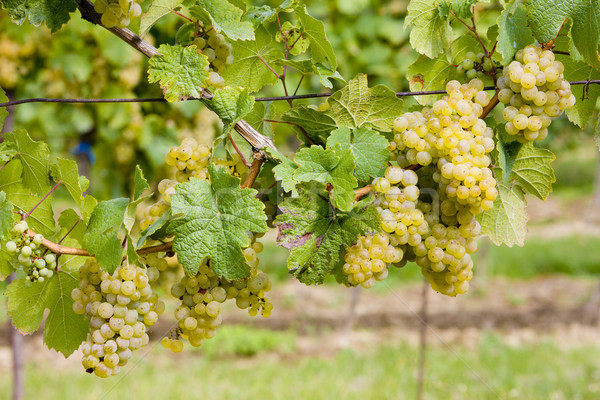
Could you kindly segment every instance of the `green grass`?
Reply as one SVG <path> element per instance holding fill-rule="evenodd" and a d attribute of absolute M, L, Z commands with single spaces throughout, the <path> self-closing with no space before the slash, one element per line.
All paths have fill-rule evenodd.
<path fill-rule="evenodd" d="M 172 355 L 158 345 L 142 360 L 135 356 L 118 377 L 102 380 L 74 368 L 56 369 L 47 361 L 26 364 L 26 398 L 39 398 L 68 400 L 105 399 L 174 399 L 195 398 L 218 399 L 312 399 L 414 399 L 417 362 L 417 348 L 403 343 L 385 345 L 375 350 L 364 354 L 349 350 L 342 351 L 331 357 L 309 357 L 283 358 L 264 355 L 249 359 L 239 359 L 204 357 L 195 352 Z M 600 347 L 585 347 L 564 351 L 549 343 L 534 344 L 512 347 L 493 336 L 484 336 L 477 349 L 447 348 L 441 345 L 429 347 L 425 385 L 425 399 L 559 399 L 596 399 L 600 397 L 600 364 L 596 363 L 600 355 Z M 10 377 L 5 374 L 0 377 L 0 398 L 9 399 Z"/>

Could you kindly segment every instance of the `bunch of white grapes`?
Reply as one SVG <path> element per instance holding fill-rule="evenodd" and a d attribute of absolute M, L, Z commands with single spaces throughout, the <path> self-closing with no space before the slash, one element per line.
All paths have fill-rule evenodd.
<path fill-rule="evenodd" d="M 524 142 L 544 139 L 548 133 L 547 129 L 553 119 L 561 115 L 565 109 L 575 106 L 576 98 L 572 93 L 569 82 L 563 76 L 564 67 L 562 63 L 556 60 L 553 52 L 530 45 L 516 52 L 515 60 L 504 69 L 502 77 L 497 81 L 499 101 L 507 106 L 503 111 L 503 116 L 506 121 L 506 132 L 510 135 L 516 136 L 518 141 Z"/>
<path fill-rule="evenodd" d="M 369 288 L 373 286 L 375 282 L 384 280 L 388 275 L 388 269 L 391 263 L 401 261 L 403 255 L 402 251 L 390 245 L 389 237 L 385 234 L 375 234 L 377 235 L 360 236 L 355 244 L 347 249 L 344 259 L 345 263 L 342 268 L 343 273 L 347 276 L 347 286 L 354 286 L 360 285 L 365 288 Z"/>
<path fill-rule="evenodd" d="M 94 373 L 101 378 L 116 375 L 132 356 L 132 352 L 147 344 L 149 340 L 147 328 L 157 322 L 159 314 L 164 313 L 165 305 L 152 290 L 149 277 L 145 268 L 125 264 L 118 267 L 112 275 L 102 270 L 94 259 L 90 257 L 79 271 L 80 275 L 79 286 L 72 291 L 73 309 L 75 313 L 84 315 L 89 322 L 89 331 L 87 339 L 79 348 L 83 353 L 82 363 L 87 372 Z"/>
<path fill-rule="evenodd" d="M 201 345 L 205 339 L 210 339 L 215 335 L 216 329 L 222 322 L 220 312 L 222 303 L 229 299 L 235 299 L 236 306 L 241 309 L 248 309 L 249 315 L 255 316 L 260 312 L 263 317 L 269 317 L 274 305 L 264 296 L 271 288 L 271 283 L 268 275 L 257 269 L 258 261 L 257 254 L 263 250 L 263 245 L 251 235 L 251 245 L 242 251 L 247 263 L 250 267 L 250 274 L 248 278 L 230 281 L 219 277 L 215 274 L 211 266 L 212 261 L 208 260 L 201 265 L 196 275 L 191 277 L 185 276 L 171 287 L 171 294 L 182 301 L 174 313 L 178 323 L 178 328 L 162 341 L 163 346 L 170 349 L 174 352 L 180 352 L 183 348 L 183 343 L 180 338 L 187 339 L 192 346 L 197 347 Z"/>
<path fill-rule="evenodd" d="M 487 75 L 493 75 L 494 67 L 500 67 L 500 65 L 495 66 L 490 57 L 486 57 L 485 54 L 481 53 L 476 54 L 472 52 L 467 52 L 465 55 L 465 59 L 458 64 L 457 71 L 460 74 L 464 74 L 468 80 L 477 78 L 482 79 Z"/>
<path fill-rule="evenodd" d="M 17 266 L 22 268 L 25 273 L 26 284 L 29 285 L 34 282 L 43 282 L 53 276 L 57 267 L 57 262 L 55 254 L 49 253 L 47 248 L 43 245 L 44 238 L 42 234 L 37 234 L 32 237 L 27 232 L 29 228 L 26 221 L 19 221 L 9 230 L 8 235 L 9 240 L 6 242 L 4 247 L 8 254 L 12 256 L 12 260 Z"/>
<path fill-rule="evenodd" d="M 202 53 L 208 58 L 209 64 L 209 76 L 207 82 L 209 86 L 213 86 L 219 88 L 224 86 L 225 82 L 221 75 L 225 72 L 227 65 L 232 64 L 234 60 L 232 52 L 232 46 L 224 35 L 217 33 L 212 26 L 203 27 L 203 25 L 197 33 L 193 42 Z"/>
<path fill-rule="evenodd" d="M 95 11 L 101 14 L 101 24 L 107 28 L 119 27 L 117 28 L 125 28 L 130 25 L 131 18 L 135 18 L 141 16 L 142 10 L 140 3 L 144 0 L 96 0 L 94 3 L 94 7 Z"/>

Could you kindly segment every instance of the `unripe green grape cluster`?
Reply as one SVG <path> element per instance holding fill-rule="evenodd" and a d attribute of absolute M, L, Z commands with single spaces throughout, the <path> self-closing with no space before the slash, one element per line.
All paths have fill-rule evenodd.
<path fill-rule="evenodd" d="M 146 268 L 126 264 L 118 267 L 112 275 L 102 270 L 94 259 L 90 258 L 79 270 L 80 276 L 79 285 L 71 293 L 74 312 L 85 316 L 89 323 L 89 332 L 87 338 L 79 348 L 83 353 L 82 364 L 87 371 L 103 378 L 116 375 L 132 356 L 132 352 L 149 343 L 147 329 L 158 321 L 158 315 L 164 312 L 165 305 L 152 290 Z"/>
<path fill-rule="evenodd" d="M 502 77 L 497 81 L 499 101 L 506 105 L 503 114 L 506 123 L 505 127 L 508 134 L 515 136 L 518 141 L 523 143 L 528 141 L 543 140 L 548 134 L 548 127 L 553 119 L 559 117 L 565 110 L 574 106 L 576 99 L 572 93 L 569 82 L 563 76 L 564 66 L 561 62 L 556 60 L 553 52 L 530 45 L 516 52 L 515 60 L 504 69 Z"/>
<path fill-rule="evenodd" d="M 209 76 L 207 80 L 207 85 L 219 88 L 224 87 L 225 83 L 221 75 L 225 72 L 227 65 L 232 64 L 234 60 L 232 52 L 232 46 L 223 34 L 217 33 L 212 26 L 203 27 L 203 25 L 197 33 L 193 42 L 202 53 L 208 58 L 209 64 Z"/>
<path fill-rule="evenodd" d="M 9 240 L 5 243 L 4 247 L 8 254 L 12 256 L 12 260 L 17 266 L 22 268 L 25 274 L 25 281 L 28 286 L 35 282 L 43 282 L 53 276 L 56 271 L 57 265 L 56 255 L 52 253 L 48 253 L 48 249 L 43 245 L 44 237 L 40 233 L 32 237 L 27 233 L 29 228 L 26 221 L 19 221 L 9 230 L 8 235 Z"/>
<path fill-rule="evenodd" d="M 142 9 L 140 3 L 144 0 L 96 0 L 94 3 L 94 7 L 95 11 L 101 14 L 101 24 L 107 28 L 119 27 L 117 28 L 125 28 L 130 25 L 131 18 L 136 18 L 140 16 L 142 12 Z"/>
<path fill-rule="evenodd" d="M 464 74 L 468 80 L 477 78 L 482 79 L 487 75 L 493 75 L 491 71 L 495 70 L 499 71 L 500 65 L 494 65 L 495 62 L 490 57 L 486 57 L 484 53 L 480 53 L 476 54 L 472 52 L 467 52 L 465 55 L 465 59 L 458 64 L 457 71 L 460 74 Z"/>
<path fill-rule="evenodd" d="M 355 244 L 347 249 L 344 259 L 345 263 L 342 268 L 343 273 L 347 276 L 347 286 L 356 286 L 360 285 L 365 288 L 370 288 L 374 285 L 376 281 L 381 281 L 388 277 L 388 269 L 391 263 L 401 261 L 403 255 L 402 251 L 389 244 L 389 237 L 385 234 L 375 234 L 377 235 L 360 236 Z"/>

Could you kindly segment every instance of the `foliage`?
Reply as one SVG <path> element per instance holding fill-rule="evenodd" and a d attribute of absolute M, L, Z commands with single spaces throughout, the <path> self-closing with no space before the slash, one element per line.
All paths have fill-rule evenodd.
<path fill-rule="evenodd" d="M 544 130 L 529 120 L 521 130 L 529 135 L 511 136 L 510 125 L 497 124 L 492 113 L 500 94 L 520 90 L 500 102 L 512 105 L 521 119 L 544 114 L 548 121 L 567 108 L 568 119 L 581 128 L 600 119 L 596 107 L 598 88 L 581 89 L 576 103 L 565 79 L 594 79 L 598 73 L 598 28 L 588 17 L 600 12 L 592 3 L 533 0 L 493 4 L 475 1 L 412 0 L 395 20 L 374 15 L 389 6 L 375 1 L 367 13 L 368 2 L 335 2 L 333 14 L 371 28 L 382 22 L 377 34 L 352 32 L 322 23 L 304 3 L 288 0 L 280 4 L 249 5 L 242 1 L 190 0 L 145 2 L 146 13 L 139 21 L 121 14 L 113 34 L 84 20 L 109 20 L 116 8 L 71 1 L 1 1 L 9 16 L 19 24 L 44 22 L 53 33 L 65 25 L 48 47 L 24 44 L 49 40 L 51 33 L 25 26 L 6 28 L 16 36 L 0 35 L 0 82 L 11 97 L 32 96 L 45 86 L 47 95 L 76 97 L 163 96 L 166 102 L 80 106 L 69 113 L 59 106 L 22 106 L 0 145 L 0 277 L 15 271 L 26 276 L 8 286 L 9 312 L 16 327 L 28 334 L 39 328 L 45 309 L 50 308 L 44 335 L 47 345 L 69 356 L 89 333 L 97 343 L 121 330 L 108 326 L 113 307 L 122 306 L 144 319 L 162 308 L 158 299 L 130 288 L 135 276 L 137 289 L 166 282 L 169 267 L 181 268 L 187 275 L 170 290 L 188 308 L 177 310 L 180 323 L 165 343 L 178 353 L 182 329 L 194 333 L 199 320 L 207 324 L 199 337 L 213 337 L 220 303 L 231 297 L 252 315 L 271 313 L 265 295 L 272 284 L 259 269 L 260 237 L 271 222 L 279 230 L 278 243 L 290 251 L 287 267 L 291 275 L 306 284 L 322 284 L 330 275 L 345 285 L 373 286 L 375 266 L 384 280 L 389 266 L 415 261 L 435 289 L 450 296 L 466 292 L 472 272 L 471 254 L 478 250 L 474 237 L 481 232 L 497 244 L 523 245 L 526 231 L 526 195 L 546 199 L 552 190 L 554 154 L 528 139 Z M 352 50 L 345 42 L 360 43 L 366 34 L 384 50 L 401 49 L 409 42 L 414 51 L 394 69 L 396 83 L 405 74 L 411 91 L 447 89 L 446 95 L 403 100 L 390 87 L 378 83 L 387 71 L 351 70 Z M 23 239 L 35 239 L 48 255 L 59 258 L 55 275 L 31 279 L 31 247 L 22 246 Z M 94 257 L 104 277 L 93 293 L 100 293 L 105 319 L 98 324 L 94 300 L 85 293 L 88 266 L 79 269 L 85 257 Z M 122 43 L 124 26 L 131 22 L 131 27 L 156 46 L 148 63 Z M 288 95 L 324 89 L 334 92 L 319 106 Z M 531 88 L 544 94 L 534 110 L 524 99 Z M 536 47 L 536 62 L 524 47 L 536 41 L 539 48 L 558 50 L 557 57 Z M 259 102 L 258 96 L 272 94 L 287 95 L 286 102 Z M 122 262 L 137 272 L 128 280 L 106 274 L 122 274 Z M 561 99 L 559 111 L 544 106 L 547 96 Z M 344 276 L 351 269 L 364 280 L 352 283 Z M 129 345 L 132 350 L 148 338 L 140 333 Z M 52 206 L 56 197 L 61 200 L 58 224 Z M 84 363 L 109 362 L 110 356 L 95 358 Z M 495 87 L 498 97 L 486 92 L 483 84 Z M 522 63 L 527 70 L 510 83 Z M 31 230 L 20 229 L 18 220 L 26 221 Z M 372 243 L 375 232 L 385 244 Z M 6 112 L 0 110 L 0 123 L 4 124 Z M 89 337 L 87 353 L 95 353 Z M 152 204 L 150 189 L 158 189 Z"/>

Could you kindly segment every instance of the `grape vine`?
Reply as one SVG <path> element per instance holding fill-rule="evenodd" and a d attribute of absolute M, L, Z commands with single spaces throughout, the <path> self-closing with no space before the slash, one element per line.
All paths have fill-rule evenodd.
<path fill-rule="evenodd" d="M 0 143 L 0 279 L 16 273 L 19 278 L 7 287 L 8 311 L 17 329 L 30 334 L 39 328 L 46 308 L 51 309 L 44 328 L 46 345 L 68 356 L 79 348 L 84 370 L 103 378 L 118 374 L 135 351 L 150 342 L 148 332 L 159 318 L 173 318 L 177 325 L 161 341 L 174 354 L 183 351 L 185 341 L 196 348 L 216 335 L 218 326 L 226 322 L 225 303 L 229 300 L 251 316 L 269 317 L 277 305 L 270 302 L 271 278 L 259 267 L 263 236 L 268 229 L 277 229 L 277 243 L 290 251 L 286 266 L 291 276 L 306 284 L 321 284 L 331 275 L 342 285 L 369 288 L 406 268 L 419 268 L 433 290 L 449 297 L 464 294 L 470 287 L 479 237 L 485 235 L 498 244 L 523 244 L 526 229 L 525 194 L 545 199 L 551 191 L 553 154 L 533 144 L 550 138 L 552 120 L 564 114 L 581 128 L 598 117 L 595 105 L 599 92 L 590 88 L 598 79 L 597 39 L 573 41 L 585 30 L 566 9 L 561 16 L 541 10 L 548 0 L 499 5 L 499 18 L 485 37 L 478 33 L 477 14 L 487 6 L 474 3 L 411 1 L 405 19 L 412 48 L 420 54 L 407 69 L 409 92 L 397 92 L 382 85 L 371 86 L 363 73 L 346 80 L 338 70 L 338 58 L 322 24 L 299 2 L 286 1 L 275 7 L 199 0 L 183 1 L 83 0 L 42 6 L 35 14 L 6 2 L 0 2 L 13 20 L 47 24 L 52 31 L 79 22 L 96 31 L 104 29 L 132 47 L 137 56 L 118 63 L 103 39 L 93 38 L 95 59 L 89 67 L 100 72 L 89 90 L 78 96 L 106 94 L 108 82 L 132 95 L 145 93 L 139 75 L 142 54 L 149 58 L 147 77 L 153 91 L 159 87 L 165 97 L 63 99 L 57 102 L 109 103 L 144 102 L 156 104 L 112 104 L 119 113 L 97 112 L 95 120 L 109 123 L 107 131 L 90 127 L 83 137 L 98 135 L 105 140 L 94 148 L 98 155 L 113 154 L 129 196 L 115 198 L 94 190 L 95 173 L 87 173 L 74 161 L 55 153 L 56 145 L 34 140 L 25 129 L 7 129 Z M 17 90 L 18 72 L 30 74 L 32 47 L 18 45 L 2 33 L 0 47 L 0 86 Z M 67 71 L 52 69 L 43 76 L 51 95 L 80 93 L 68 85 Z M 0 90 L 0 124 L 6 123 L 5 107 L 30 102 L 50 102 L 56 99 L 9 100 Z M 54 199 L 68 196 L 72 207 L 55 214 Z M 170 313 L 157 293 L 168 292 L 178 305 Z M 198 100 L 188 109 L 176 109 L 171 103 Z M 313 97 L 327 97 L 319 106 L 306 100 Z M 317 86 L 321 94 L 305 94 L 304 90 Z M 113 75 L 107 65 L 111 63 L 122 69 Z M 139 37 L 126 27 L 139 26 Z M 40 298 L 34 307 L 26 299 Z M 166 121 L 155 122 L 162 112 Z"/>

